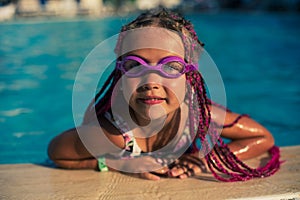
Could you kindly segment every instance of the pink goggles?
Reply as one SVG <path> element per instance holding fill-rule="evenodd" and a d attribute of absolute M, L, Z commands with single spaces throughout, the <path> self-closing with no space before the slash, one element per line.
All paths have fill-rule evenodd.
<path fill-rule="evenodd" d="M 156 66 L 149 65 L 145 60 L 137 56 L 136 56 L 130 55 L 132 56 L 126 56 L 122 61 L 118 61 L 117 64 L 117 69 L 121 70 L 127 77 L 135 78 L 133 77 L 139 77 L 150 71 L 157 72 L 164 77 L 169 78 L 177 78 L 186 73 L 191 71 L 196 70 L 196 67 L 192 65 L 187 64 L 182 58 L 176 56 L 172 56 L 166 57 L 161 59 Z"/>

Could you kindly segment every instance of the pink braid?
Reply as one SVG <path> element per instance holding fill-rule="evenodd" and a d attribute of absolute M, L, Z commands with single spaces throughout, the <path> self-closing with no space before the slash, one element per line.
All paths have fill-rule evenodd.
<path fill-rule="evenodd" d="M 213 102 L 207 98 L 204 85 L 204 81 L 201 75 L 197 70 L 186 75 L 188 83 L 189 82 L 197 96 L 197 100 L 199 105 L 198 111 L 199 117 L 199 124 L 197 133 L 197 137 L 200 138 L 203 152 L 207 153 L 205 157 L 209 168 L 212 173 L 218 180 L 223 181 L 229 182 L 236 181 L 245 181 L 253 178 L 260 177 L 265 177 L 273 175 L 277 171 L 279 170 L 281 161 L 280 163 L 279 159 L 280 155 L 279 148 L 275 146 L 270 149 L 269 151 L 271 158 L 267 164 L 263 167 L 257 168 L 252 168 L 247 165 L 235 156 L 221 138 L 216 130 L 216 128 L 219 126 L 214 123 L 209 124 L 211 120 L 210 111 L 209 107 Z M 240 115 L 230 124 L 224 125 L 223 128 L 233 127 L 241 118 L 249 115 Z M 215 144 L 213 150 L 208 153 L 209 149 L 210 143 L 209 145 L 208 137 L 210 138 L 213 144 Z M 192 146 L 194 152 L 199 150 L 196 143 L 197 140 L 195 139 Z M 189 106 L 191 114 L 193 112 L 194 108 L 191 106 Z M 194 119 L 190 119 L 190 121 L 194 122 Z M 191 117 L 196 118 L 193 114 Z M 190 127 L 193 129 L 195 127 Z M 219 174 L 220 172 L 223 176 Z"/>

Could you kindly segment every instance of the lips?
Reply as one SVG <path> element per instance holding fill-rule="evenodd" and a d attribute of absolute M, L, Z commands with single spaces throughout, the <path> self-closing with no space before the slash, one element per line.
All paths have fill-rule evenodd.
<path fill-rule="evenodd" d="M 162 102 L 166 101 L 166 98 L 158 97 L 160 96 L 146 96 L 148 97 L 138 98 L 138 102 L 139 101 L 143 103 L 151 105 L 158 104 L 162 103 Z"/>

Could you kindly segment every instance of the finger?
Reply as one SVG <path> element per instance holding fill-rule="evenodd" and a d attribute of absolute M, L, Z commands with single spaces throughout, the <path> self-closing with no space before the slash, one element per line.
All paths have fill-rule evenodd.
<path fill-rule="evenodd" d="M 195 166 L 192 168 L 194 173 L 194 175 L 198 175 L 198 174 L 202 173 L 202 171 L 201 167 L 200 167 L 196 165 L 197 166 Z"/>
<path fill-rule="evenodd" d="M 197 174 L 201 173 L 201 171 L 202 171 L 200 167 L 196 165 L 189 164 L 188 166 L 184 166 L 176 167 L 171 170 L 171 176 L 182 178 L 185 178 L 196 175 Z"/>
<path fill-rule="evenodd" d="M 182 173 L 179 177 L 180 179 L 184 179 L 189 177 L 185 172 L 183 175 Z"/>
<path fill-rule="evenodd" d="M 167 167 L 164 167 L 160 169 L 153 171 L 154 173 L 161 174 L 166 174 L 169 170 L 170 169 L 166 166 Z"/>
<path fill-rule="evenodd" d="M 191 168 L 188 169 L 188 170 L 179 176 L 179 178 L 183 179 L 186 178 L 190 177 L 195 175 L 195 171 Z"/>
<path fill-rule="evenodd" d="M 202 172 L 202 170 L 201 165 L 197 164 L 189 163 L 184 162 L 184 165 L 183 166 L 187 168 L 187 175 L 189 176 L 193 176 Z"/>
<path fill-rule="evenodd" d="M 160 177 L 157 175 L 155 175 L 151 173 L 145 172 L 146 173 L 141 173 L 140 176 L 142 178 L 150 180 L 160 180 Z"/>
<path fill-rule="evenodd" d="M 178 166 L 180 167 L 174 167 L 171 169 L 169 174 L 174 177 L 175 177 L 179 176 L 183 174 L 187 171 L 186 167 Z"/>
<path fill-rule="evenodd" d="M 150 173 L 160 177 L 169 177 L 169 171 L 170 171 L 168 167 L 163 167 L 165 168 L 158 169 L 160 170 L 152 171 Z"/>

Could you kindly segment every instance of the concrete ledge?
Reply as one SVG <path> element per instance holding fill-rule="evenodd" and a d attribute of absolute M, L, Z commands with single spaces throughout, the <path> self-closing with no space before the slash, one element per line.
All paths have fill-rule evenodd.
<path fill-rule="evenodd" d="M 278 173 L 271 177 L 244 182 L 228 183 L 218 182 L 212 179 L 210 175 L 196 177 L 182 180 L 178 179 L 162 179 L 158 181 L 152 181 L 140 179 L 117 173 L 111 172 L 100 173 L 90 170 L 65 170 L 30 164 L 0 165 L 0 200 L 27 200 L 45 200 L 49 199 L 54 200 L 64 199 L 81 200 L 112 199 L 215 199 L 243 199 L 247 198 L 254 199 L 270 199 L 274 200 L 278 199 L 285 200 L 291 199 L 296 200 L 300 200 L 300 146 L 282 147 L 281 150 L 282 160 L 286 160 Z M 262 161 L 265 156 L 249 161 L 249 165 L 255 165 Z"/>

